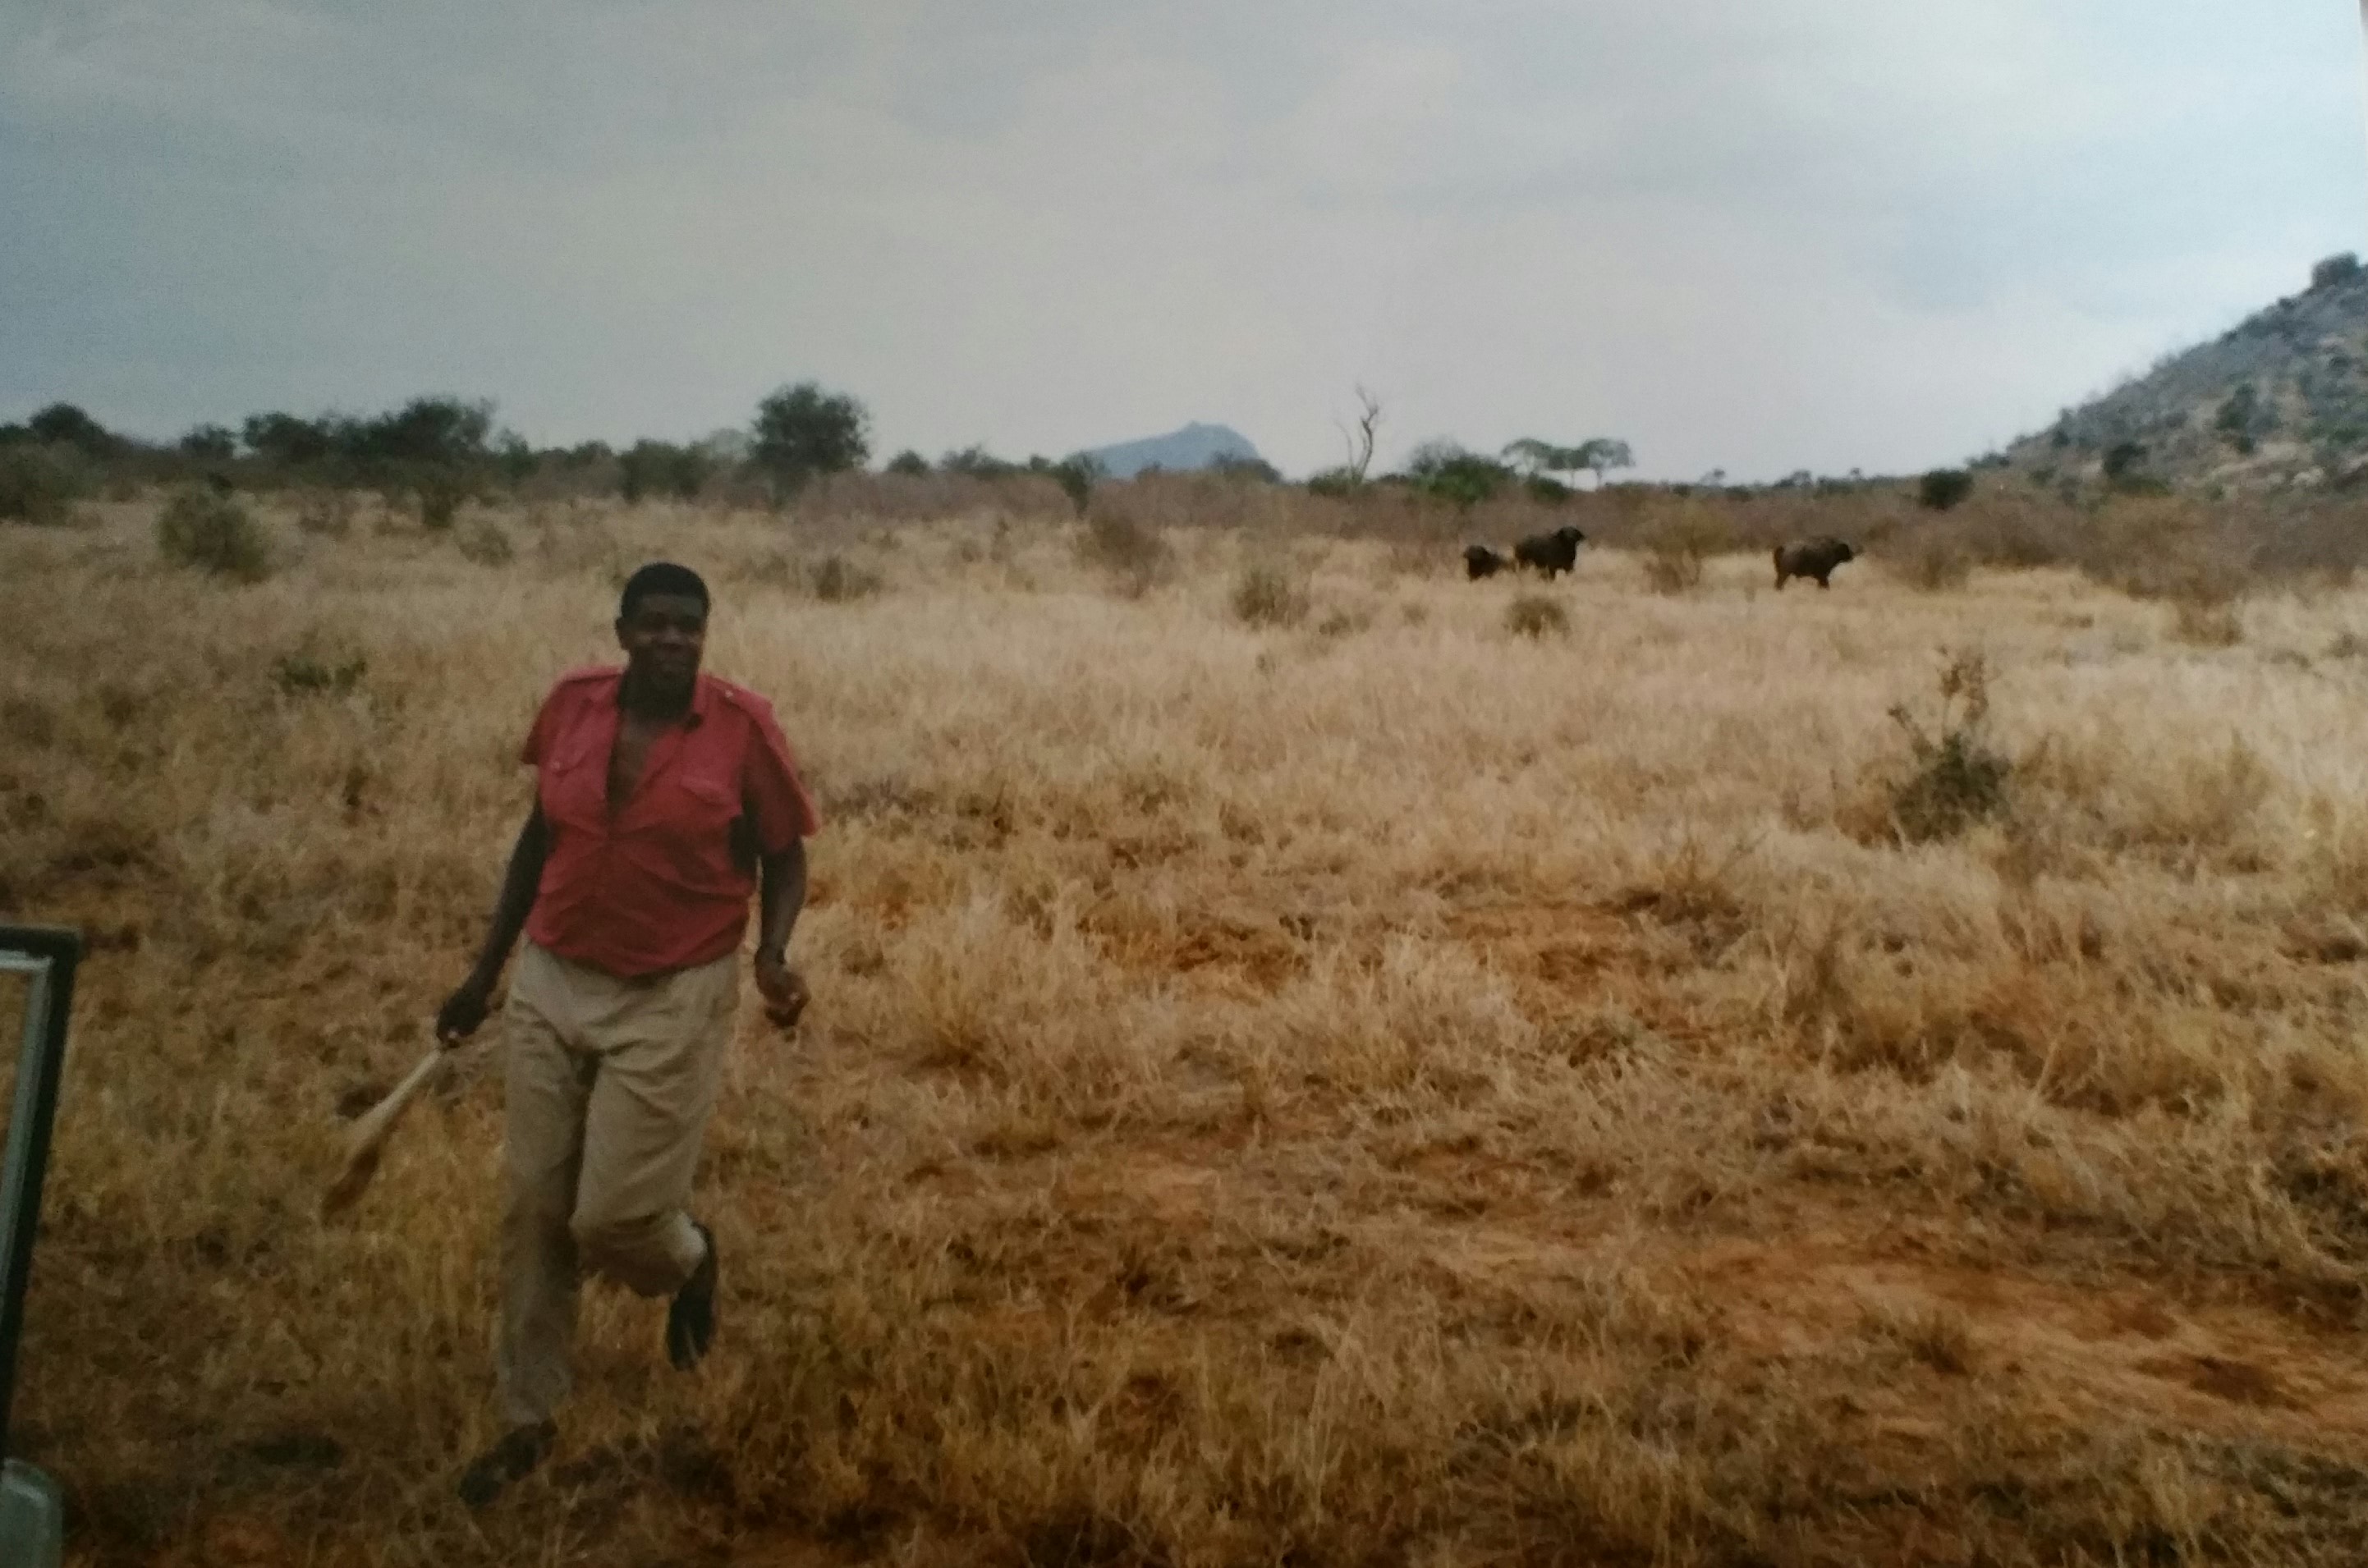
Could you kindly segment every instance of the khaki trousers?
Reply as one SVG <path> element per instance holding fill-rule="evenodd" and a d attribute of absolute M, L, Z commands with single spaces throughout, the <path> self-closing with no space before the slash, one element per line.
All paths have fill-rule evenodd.
<path fill-rule="evenodd" d="M 685 1211 L 705 1129 L 715 1104 L 737 1000 L 737 954 L 652 979 L 622 980 L 528 944 L 511 986 L 504 1012 L 506 1097 L 505 1198 L 501 1232 L 503 1300 L 496 1357 L 499 1405 L 507 1423 L 523 1426 L 550 1418 L 569 1392 L 580 1276 L 598 1272 L 644 1296 L 670 1294 L 684 1283 L 704 1256 L 704 1246 Z"/>

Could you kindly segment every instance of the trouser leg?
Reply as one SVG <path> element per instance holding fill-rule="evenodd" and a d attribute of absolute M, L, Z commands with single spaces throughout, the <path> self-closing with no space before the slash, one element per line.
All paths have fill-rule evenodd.
<path fill-rule="evenodd" d="M 737 963 L 735 955 L 668 977 L 598 1028 L 599 1068 L 585 1112 L 583 1154 L 571 1227 L 583 1265 L 644 1296 L 670 1294 L 687 1280 L 705 1254 L 687 1210 L 705 1128 L 715 1105 L 737 996 Z"/>
<path fill-rule="evenodd" d="M 565 997 L 554 986 L 551 957 L 529 945 L 522 958 L 505 1013 L 505 1187 L 501 1233 L 502 1304 L 496 1357 L 498 1400 L 503 1418 L 514 1426 L 550 1419 L 569 1391 L 579 1290 L 578 1252 L 571 1228 L 582 1159 L 584 1119 L 597 1060 L 568 1044 Z"/>

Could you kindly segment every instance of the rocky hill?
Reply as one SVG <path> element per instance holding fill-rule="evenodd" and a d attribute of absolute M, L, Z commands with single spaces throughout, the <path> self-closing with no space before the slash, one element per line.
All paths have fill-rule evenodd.
<path fill-rule="evenodd" d="M 2348 484 L 2368 478 L 2368 269 L 2348 254 L 2318 264 L 2308 289 L 2262 310 L 2215 340 L 2178 354 L 2099 399 L 2064 413 L 2053 426 L 2009 446 L 2003 460 L 2041 483 L 2160 483 L 2182 490 L 2231 493 Z"/>
<path fill-rule="evenodd" d="M 1127 479 L 1151 467 L 1173 472 L 1196 470 L 1224 461 L 1253 463 L 1262 460 L 1255 446 L 1229 426 L 1194 422 L 1167 435 L 1129 441 L 1092 449 L 1088 453 L 1110 478 Z"/>

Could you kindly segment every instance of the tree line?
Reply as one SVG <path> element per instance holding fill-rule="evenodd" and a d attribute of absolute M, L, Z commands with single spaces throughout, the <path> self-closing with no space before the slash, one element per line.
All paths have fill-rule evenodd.
<path fill-rule="evenodd" d="M 219 489 L 300 486 L 375 490 L 413 499 L 428 526 L 447 526 L 464 501 L 528 490 L 689 501 L 719 494 L 783 506 L 816 479 L 863 469 L 871 458 L 870 412 L 858 398 L 806 381 L 782 386 L 759 401 L 748 424 L 683 442 L 643 437 L 620 448 L 600 441 L 540 448 L 497 422 L 493 403 L 446 395 L 420 396 L 379 414 L 257 412 L 234 426 L 202 423 L 171 442 L 154 443 L 108 429 L 77 405 L 55 403 L 19 424 L 0 425 L 0 518 L 54 520 L 70 504 L 107 484 L 207 483 Z M 1441 439 L 1417 446 L 1400 472 L 1368 478 L 1382 405 L 1362 391 L 1361 447 L 1346 465 L 1313 475 L 1306 486 L 1316 494 L 1344 494 L 1369 484 L 1402 485 L 1463 508 L 1517 489 L 1548 503 L 1569 495 L 1577 474 L 1590 472 L 1599 484 L 1634 460 L 1625 441 L 1600 437 L 1566 445 L 1524 437 L 1491 458 Z M 1089 453 L 1008 461 L 975 445 L 930 460 L 905 449 L 882 466 L 889 475 L 948 474 L 984 480 L 1034 474 L 1052 480 L 1082 514 L 1093 487 L 1106 477 Z M 1212 464 L 1224 477 L 1267 483 L 1284 483 L 1273 466 L 1250 458 Z"/>

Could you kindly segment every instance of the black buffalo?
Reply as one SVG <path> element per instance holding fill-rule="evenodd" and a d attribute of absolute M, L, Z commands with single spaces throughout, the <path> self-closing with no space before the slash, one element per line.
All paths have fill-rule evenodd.
<path fill-rule="evenodd" d="M 1574 571 L 1578 547 L 1585 536 L 1577 527 L 1565 526 L 1549 533 L 1524 538 L 1514 549 L 1514 560 L 1519 566 L 1539 570 L 1550 580 L 1558 574 Z"/>
<path fill-rule="evenodd" d="M 1773 553 L 1777 589 L 1781 591 L 1791 577 L 1814 579 L 1821 589 L 1829 587 L 1829 574 L 1840 565 L 1856 558 L 1857 552 L 1850 543 L 1828 536 L 1778 546 Z"/>
<path fill-rule="evenodd" d="M 1465 549 L 1463 555 L 1469 579 L 1475 581 L 1491 576 L 1513 564 L 1506 556 L 1486 545 L 1474 544 Z"/>

